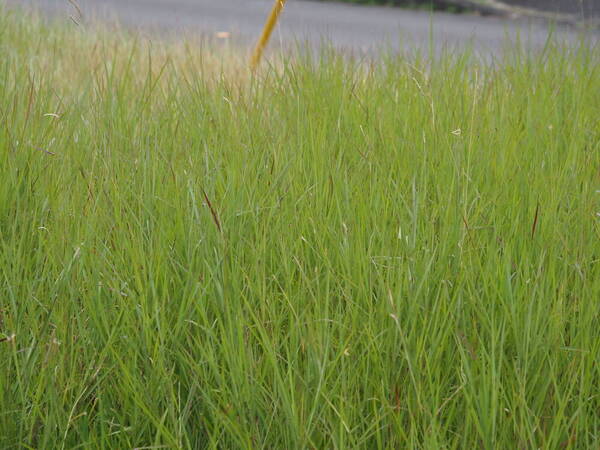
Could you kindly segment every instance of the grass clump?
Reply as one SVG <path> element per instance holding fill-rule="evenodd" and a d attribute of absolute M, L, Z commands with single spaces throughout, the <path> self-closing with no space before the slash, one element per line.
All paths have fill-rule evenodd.
<path fill-rule="evenodd" d="M 600 79 L 598 49 L 584 45 L 570 50 L 551 45 L 540 55 L 516 50 L 494 64 L 465 53 L 435 60 L 387 56 L 369 65 L 331 54 L 285 62 L 252 77 L 243 69 L 244 60 L 231 54 L 221 63 L 221 50 L 174 44 L 149 44 L 116 34 L 86 33 L 2 11 L 0 18 L 0 296 L 0 448 L 150 447 L 179 448 L 597 448 L 600 441 L 600 241 L 598 169 L 600 161 Z"/>

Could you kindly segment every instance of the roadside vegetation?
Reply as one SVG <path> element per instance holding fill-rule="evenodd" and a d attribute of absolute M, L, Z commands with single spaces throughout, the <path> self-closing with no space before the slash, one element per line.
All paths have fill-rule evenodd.
<path fill-rule="evenodd" d="M 328 51 L 309 56 L 278 56 L 252 77 L 242 51 L 216 44 L 151 42 L 117 30 L 95 31 L 71 24 L 43 24 L 35 18 L 1 10 L 0 27 L 0 448 L 495 448 L 588 449 L 600 446 L 600 84 L 599 49 L 582 44 L 569 50 L 551 41 L 539 54 L 514 47 L 496 62 L 467 52 L 436 57 L 391 55 L 360 61 Z"/>

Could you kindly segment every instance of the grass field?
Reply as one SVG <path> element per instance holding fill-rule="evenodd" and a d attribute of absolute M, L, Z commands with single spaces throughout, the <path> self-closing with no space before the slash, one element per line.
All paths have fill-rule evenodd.
<path fill-rule="evenodd" d="M 386 55 L 369 63 L 327 52 L 307 57 L 280 57 L 253 77 L 247 72 L 244 52 L 222 45 L 149 42 L 114 30 L 94 31 L 72 25 L 44 25 L 35 18 L 0 11 L 0 448 L 381 448 L 588 449 L 600 447 L 600 49 L 582 45 L 569 51 L 551 42 L 541 54 L 515 48 L 494 63 L 466 52 L 438 57 Z"/>

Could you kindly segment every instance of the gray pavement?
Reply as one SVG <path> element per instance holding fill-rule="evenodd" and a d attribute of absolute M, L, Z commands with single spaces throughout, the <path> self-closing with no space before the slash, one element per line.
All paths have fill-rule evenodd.
<path fill-rule="evenodd" d="M 499 54 L 508 41 L 520 40 L 532 48 L 542 47 L 546 41 L 549 29 L 542 22 L 514 20 L 465 14 L 432 13 L 389 7 L 363 6 L 324 2 L 289 0 L 279 25 L 274 34 L 272 45 L 285 45 L 299 41 L 317 45 L 325 41 L 338 48 L 361 52 L 371 52 L 375 49 L 384 47 L 394 49 L 429 49 L 432 39 L 438 49 L 471 46 L 480 54 L 491 55 Z M 95 20 L 116 21 L 123 25 L 177 36 L 187 34 L 214 35 L 218 32 L 229 32 L 235 42 L 251 45 L 259 34 L 273 0 L 76 0 L 84 16 L 83 23 L 89 23 Z M 8 5 L 39 9 L 45 14 L 62 17 L 78 16 L 74 6 L 67 0 L 4 0 Z M 555 34 L 561 40 L 576 42 L 578 33 L 572 29 L 559 27 Z M 599 35 L 593 34 L 592 39 L 596 42 Z"/>
<path fill-rule="evenodd" d="M 518 7 L 524 7 L 545 12 L 574 15 L 578 19 L 582 20 L 589 19 L 595 19 L 600 18 L 600 0 L 502 0 L 504 3 Z"/>

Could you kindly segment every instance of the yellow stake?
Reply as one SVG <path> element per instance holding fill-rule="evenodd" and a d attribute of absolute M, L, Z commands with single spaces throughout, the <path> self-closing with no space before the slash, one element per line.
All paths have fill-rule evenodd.
<path fill-rule="evenodd" d="M 275 3 L 268 18 L 258 42 L 255 48 L 250 62 L 250 66 L 252 70 L 256 69 L 260 61 L 263 51 L 267 44 L 271 34 L 284 7 L 286 0 L 275 0 Z"/>

